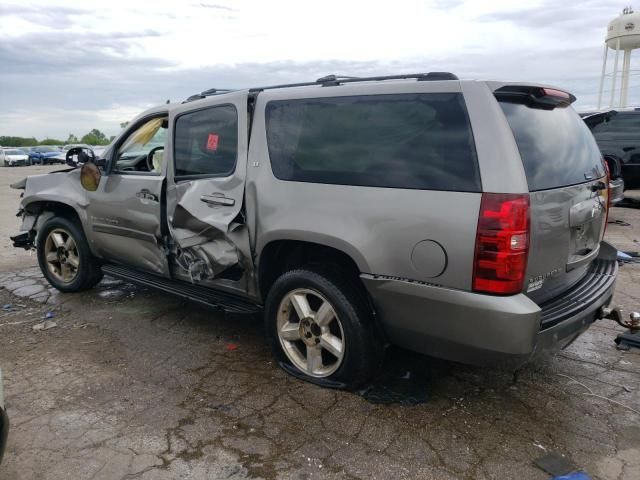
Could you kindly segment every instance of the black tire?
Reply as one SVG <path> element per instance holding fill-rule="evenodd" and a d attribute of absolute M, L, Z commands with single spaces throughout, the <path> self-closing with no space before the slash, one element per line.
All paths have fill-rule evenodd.
<path fill-rule="evenodd" d="M 374 326 L 373 313 L 363 294 L 353 283 L 356 279 L 348 280 L 349 277 L 336 273 L 321 273 L 305 269 L 297 269 L 282 274 L 275 282 L 268 293 L 265 308 L 265 328 L 274 355 L 281 367 L 289 373 L 304 380 L 324 386 L 335 388 L 354 389 L 366 383 L 375 374 L 382 362 L 384 352 L 383 343 Z M 319 378 L 311 375 L 295 365 L 286 354 L 278 334 L 278 315 L 282 300 L 291 292 L 300 289 L 307 289 L 321 294 L 332 306 L 342 327 L 344 350 L 342 361 L 336 371 L 329 375 Z"/>
<path fill-rule="evenodd" d="M 76 222 L 64 217 L 57 216 L 49 219 L 45 223 L 39 230 L 36 239 L 36 246 L 39 266 L 43 274 L 50 284 L 57 289 L 63 292 L 77 292 L 87 290 L 93 287 L 101 280 L 103 275 L 99 263 L 90 251 L 85 235 L 81 226 Z M 50 271 L 46 256 L 45 244 L 48 237 L 51 232 L 57 229 L 61 229 L 68 233 L 73 239 L 75 243 L 79 262 L 74 278 L 68 282 L 64 282 L 57 278 L 55 274 Z"/>

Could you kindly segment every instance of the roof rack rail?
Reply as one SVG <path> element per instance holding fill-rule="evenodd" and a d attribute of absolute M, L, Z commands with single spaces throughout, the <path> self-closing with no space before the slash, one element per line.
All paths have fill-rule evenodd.
<path fill-rule="evenodd" d="M 419 81 L 456 80 L 460 79 L 455 74 L 448 72 L 430 72 L 426 73 L 406 74 L 383 76 L 361 77 L 349 77 L 345 76 L 329 75 L 320 78 L 313 82 L 307 82 L 258 87 L 249 89 L 250 92 L 257 92 L 270 89 L 319 85 L 324 86 L 336 86 L 342 84 L 349 83 L 375 81 L 410 79 L 415 79 Z"/>
<path fill-rule="evenodd" d="M 202 99 L 209 96 L 217 95 L 227 93 L 232 91 L 232 89 L 211 88 L 199 93 L 192 95 L 186 99 L 183 103 L 191 102 L 192 101 Z"/>
<path fill-rule="evenodd" d="M 312 82 L 305 82 L 258 87 L 249 88 L 249 93 L 257 93 L 265 90 L 309 86 L 320 85 L 324 87 L 335 86 L 348 83 L 381 81 L 390 80 L 415 79 L 418 81 L 432 81 L 455 80 L 459 79 L 455 74 L 448 72 L 430 72 L 426 73 L 404 74 L 396 75 L 363 77 L 343 76 L 331 74 L 320 78 Z M 230 89 L 217 89 L 213 88 L 191 96 L 186 99 L 184 103 L 204 98 L 208 96 L 216 95 L 230 92 Z"/>

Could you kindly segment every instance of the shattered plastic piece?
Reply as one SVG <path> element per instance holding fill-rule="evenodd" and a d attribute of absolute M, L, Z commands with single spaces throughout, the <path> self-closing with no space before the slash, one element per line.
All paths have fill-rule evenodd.
<path fill-rule="evenodd" d="M 34 332 L 42 331 L 57 327 L 57 323 L 53 321 L 49 320 L 39 324 L 34 325 L 32 328 Z"/>
<path fill-rule="evenodd" d="M 565 475 L 552 477 L 552 479 L 550 480 L 592 480 L 590 476 L 586 473 L 583 471 L 576 471 Z"/>
<path fill-rule="evenodd" d="M 11 311 L 13 308 L 12 304 L 4 304 L 2 308 L 4 312 L 5 311 Z"/>
<path fill-rule="evenodd" d="M 625 252 L 619 251 L 617 253 L 617 259 L 621 261 L 629 261 L 633 258 Z"/>
<path fill-rule="evenodd" d="M 50 311 L 46 313 L 44 317 L 46 319 L 50 319 L 55 317 L 55 313 Z"/>
<path fill-rule="evenodd" d="M 226 345 L 226 349 L 229 351 L 234 351 L 238 349 L 238 344 L 234 343 L 230 343 Z"/>

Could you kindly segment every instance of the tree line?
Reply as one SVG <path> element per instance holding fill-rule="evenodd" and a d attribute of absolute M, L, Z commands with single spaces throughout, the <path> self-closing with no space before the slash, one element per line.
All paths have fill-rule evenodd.
<path fill-rule="evenodd" d="M 108 137 L 98 129 L 92 129 L 91 131 L 79 138 L 73 134 L 69 134 L 67 140 L 63 140 L 48 138 L 39 141 L 34 137 L 0 136 L 0 146 L 7 147 L 20 147 L 44 145 L 55 145 L 77 144 L 79 143 L 91 145 L 108 145 L 114 138 L 114 136 Z"/>

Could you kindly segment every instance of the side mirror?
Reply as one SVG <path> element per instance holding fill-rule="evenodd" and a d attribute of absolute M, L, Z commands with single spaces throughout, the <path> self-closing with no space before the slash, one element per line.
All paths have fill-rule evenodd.
<path fill-rule="evenodd" d="M 83 164 L 80 171 L 80 181 L 82 186 L 88 191 L 92 192 L 97 190 L 102 174 L 100 170 L 96 164 L 90 161 Z"/>
<path fill-rule="evenodd" d="M 90 148 L 82 147 L 75 147 L 68 150 L 65 157 L 66 164 L 70 166 L 75 167 L 81 164 L 84 164 L 95 161 L 95 153 Z"/>

